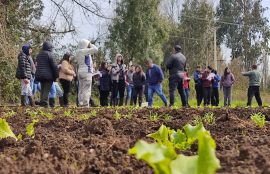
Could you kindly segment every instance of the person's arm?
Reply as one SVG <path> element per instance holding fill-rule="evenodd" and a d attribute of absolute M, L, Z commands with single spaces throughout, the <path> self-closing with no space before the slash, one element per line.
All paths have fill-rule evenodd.
<path fill-rule="evenodd" d="M 92 46 L 90 48 L 80 49 L 81 53 L 82 51 L 84 55 L 90 54 L 91 55 L 92 55 L 98 52 L 98 48 L 93 44 L 89 44 Z"/>
<path fill-rule="evenodd" d="M 69 69 L 69 63 L 67 61 L 63 61 L 61 65 L 61 71 L 65 74 L 70 75 L 74 75 L 75 74 L 74 71 Z"/>
<path fill-rule="evenodd" d="M 117 75 L 119 72 L 119 67 L 118 69 L 117 65 L 113 65 L 111 70 L 112 74 L 113 75 Z"/>
<path fill-rule="evenodd" d="M 233 85 L 235 82 L 235 78 L 233 74 L 231 74 L 232 82 Z"/>
<path fill-rule="evenodd" d="M 159 79 L 161 83 L 164 79 L 164 75 L 162 69 L 158 66 L 157 65 L 157 69 L 160 79 Z"/>
<path fill-rule="evenodd" d="M 241 74 L 244 76 L 250 76 L 252 73 L 252 71 L 247 71 L 249 72 L 242 72 Z"/>
<path fill-rule="evenodd" d="M 218 74 L 215 76 L 215 81 L 220 82 L 221 78 Z"/>
<path fill-rule="evenodd" d="M 19 67 L 20 65 L 19 69 L 22 71 L 20 71 L 22 80 L 23 79 L 26 79 L 26 75 L 27 77 L 26 72 L 26 65 L 25 64 L 27 60 L 26 61 L 27 57 L 23 55 L 22 54 L 19 58 Z"/>
<path fill-rule="evenodd" d="M 146 80 L 146 77 L 144 73 L 142 73 L 142 84 L 145 84 Z"/>
<path fill-rule="evenodd" d="M 51 52 L 48 56 L 49 56 L 49 63 L 51 67 L 52 72 L 53 70 L 54 80 L 56 80 L 57 79 L 59 75 L 58 68 L 57 64 L 56 64 L 53 56 Z"/>
<path fill-rule="evenodd" d="M 170 57 L 169 57 L 166 63 L 166 67 L 167 69 L 171 69 L 173 65 L 173 60 L 172 56 Z"/>

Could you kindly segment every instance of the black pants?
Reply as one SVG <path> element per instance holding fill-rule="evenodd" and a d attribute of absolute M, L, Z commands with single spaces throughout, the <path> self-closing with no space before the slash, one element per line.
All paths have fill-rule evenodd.
<path fill-rule="evenodd" d="M 178 92 L 180 95 L 182 103 L 182 106 L 186 106 L 187 104 L 187 103 L 184 91 L 183 82 L 183 78 L 175 77 L 170 77 L 169 80 L 169 86 L 170 102 L 170 106 L 173 106 L 175 101 L 175 91 L 177 87 Z"/>
<path fill-rule="evenodd" d="M 212 106 L 218 106 L 219 104 L 219 89 L 217 88 L 212 88 L 211 103 Z"/>
<path fill-rule="evenodd" d="M 63 90 L 63 103 L 64 107 L 66 107 L 70 104 L 69 103 L 68 99 L 71 87 L 71 81 L 66 80 L 64 79 L 60 79 L 60 82 L 62 86 Z"/>
<path fill-rule="evenodd" d="M 211 93 L 211 87 L 203 87 L 204 101 L 204 106 L 206 106 L 210 105 Z"/>
<path fill-rule="evenodd" d="M 203 89 L 202 85 L 195 85 L 196 94 L 197 106 L 200 106 L 202 101 L 204 97 L 203 93 Z"/>
<path fill-rule="evenodd" d="M 144 91 L 145 98 L 145 101 L 148 101 L 148 85 L 146 83 Z"/>
<path fill-rule="evenodd" d="M 109 102 L 108 104 L 108 99 L 110 91 L 99 90 L 100 94 L 100 105 L 103 106 L 108 106 Z"/>
<path fill-rule="evenodd" d="M 256 100 L 259 106 L 262 106 L 262 102 L 260 94 L 260 90 L 259 88 L 261 87 L 257 86 L 249 86 L 248 91 L 248 99 L 247 106 L 251 106 L 253 96 L 255 95 Z"/>
<path fill-rule="evenodd" d="M 143 105 L 142 104 L 143 89 L 143 86 L 134 86 L 133 91 L 133 102 L 136 107 L 137 101 L 137 97 L 139 100 L 139 106 Z"/>
<path fill-rule="evenodd" d="M 119 101 L 119 106 L 123 106 L 124 97 L 125 87 L 125 80 L 119 80 L 119 82 L 118 82 L 115 80 L 113 80 L 112 85 L 112 105 L 115 106 L 116 106 L 118 93 L 119 93 L 120 100 Z"/>
<path fill-rule="evenodd" d="M 40 100 L 41 105 L 47 106 L 48 105 L 48 101 L 49 93 L 53 83 L 53 81 L 42 81 L 40 82 L 41 86 L 40 97 L 41 95 Z"/>

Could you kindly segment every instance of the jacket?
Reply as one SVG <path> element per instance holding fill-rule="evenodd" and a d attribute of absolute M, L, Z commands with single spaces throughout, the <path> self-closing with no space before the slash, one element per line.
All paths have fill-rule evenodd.
<path fill-rule="evenodd" d="M 230 87 L 234 84 L 235 80 L 234 75 L 231 73 L 227 75 L 225 78 L 224 74 L 221 79 L 221 86 L 228 87 Z"/>
<path fill-rule="evenodd" d="M 184 75 L 184 71 L 186 64 L 186 57 L 181 53 L 179 52 L 175 54 L 172 54 L 170 58 L 167 60 L 166 64 L 166 68 L 169 69 L 169 75 L 172 76 L 179 74 L 181 78 L 185 78 L 183 77 Z"/>
<path fill-rule="evenodd" d="M 53 45 L 49 42 L 44 42 L 43 45 L 42 51 L 38 54 L 36 60 L 37 64 L 36 71 L 36 77 L 37 81 L 56 81 L 56 80 L 58 77 L 58 68 L 57 63 L 56 65 L 52 52 Z"/>
<path fill-rule="evenodd" d="M 133 83 L 134 87 L 143 87 L 141 86 L 145 85 L 146 77 L 144 73 L 142 73 L 144 72 L 140 73 L 137 72 L 133 74 Z"/>
<path fill-rule="evenodd" d="M 251 70 L 253 71 L 243 72 L 242 75 L 244 76 L 248 76 L 249 78 L 249 86 L 260 86 L 261 80 L 261 75 L 259 71 L 257 70 Z"/>
<path fill-rule="evenodd" d="M 131 72 L 129 69 L 126 73 L 126 82 L 131 85 L 133 84 L 133 78 L 134 72 Z"/>
<path fill-rule="evenodd" d="M 206 88 L 208 88 L 212 86 L 212 83 L 213 79 L 208 79 L 208 78 L 210 74 L 211 73 L 209 73 L 205 71 L 202 75 L 202 86 Z"/>
<path fill-rule="evenodd" d="M 154 64 L 153 65 L 152 67 L 147 69 L 146 74 L 146 78 L 148 85 L 156 85 L 160 83 L 164 80 L 164 75 L 160 67 Z"/>
<path fill-rule="evenodd" d="M 25 53 L 21 52 L 18 56 L 18 64 L 16 72 L 16 78 L 21 79 L 31 79 L 31 74 L 32 76 L 31 69 L 31 65 L 30 61 L 29 56 L 28 57 Z"/>
<path fill-rule="evenodd" d="M 125 73 L 126 65 L 124 64 L 120 64 L 120 65 L 116 63 L 115 62 L 112 66 L 111 73 L 111 77 L 113 81 L 125 80 Z"/>
<path fill-rule="evenodd" d="M 93 62 L 91 55 L 92 55 L 98 52 L 98 48 L 95 45 L 91 44 L 89 40 L 83 39 L 78 44 L 78 51 L 77 49 L 75 58 L 77 63 L 78 71 L 77 69 L 78 74 L 82 74 L 87 73 L 91 74 L 94 73 Z M 91 47 L 92 48 L 88 48 L 89 44 Z"/>
<path fill-rule="evenodd" d="M 189 89 L 189 82 L 188 73 L 186 72 L 184 72 L 184 84 L 183 82 L 184 89 Z"/>
<path fill-rule="evenodd" d="M 218 74 L 216 74 L 213 81 L 212 86 L 214 88 L 219 88 L 219 83 L 221 79 L 220 75 Z"/>
<path fill-rule="evenodd" d="M 68 61 L 64 60 L 61 64 L 59 72 L 59 79 L 63 79 L 68 81 L 72 81 L 75 74 L 74 70 L 72 66 Z"/>
<path fill-rule="evenodd" d="M 194 73 L 194 77 L 195 85 L 201 85 L 202 83 L 202 81 L 200 77 L 201 76 L 201 72 L 199 71 L 195 71 Z"/>
<path fill-rule="evenodd" d="M 110 75 L 109 70 L 105 69 L 101 69 L 99 70 L 100 72 L 100 79 L 99 77 L 100 84 L 99 89 L 103 91 L 110 91 L 111 89 L 111 79 Z"/>

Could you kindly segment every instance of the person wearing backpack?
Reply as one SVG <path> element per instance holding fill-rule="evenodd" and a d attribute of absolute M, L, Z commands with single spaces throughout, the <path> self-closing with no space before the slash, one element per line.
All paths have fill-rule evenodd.
<path fill-rule="evenodd" d="M 225 108 L 227 106 L 231 106 L 232 100 L 232 87 L 235 82 L 235 80 L 234 76 L 228 66 L 224 69 L 224 73 L 222 77 L 221 78 L 221 88 L 223 88 L 224 100 L 224 104 Z"/>
<path fill-rule="evenodd" d="M 257 68 L 257 65 L 252 65 L 252 70 L 247 72 L 242 72 L 243 77 L 244 76 L 247 76 L 249 79 L 249 86 L 247 95 L 248 97 L 247 106 L 251 106 L 253 96 L 255 95 L 256 100 L 259 106 L 261 107 L 262 105 L 262 100 L 260 95 L 260 91 L 261 75 Z"/>
<path fill-rule="evenodd" d="M 133 97 L 133 102 L 136 107 L 137 101 L 137 99 L 139 99 L 139 103 L 138 101 L 140 108 L 142 105 L 142 100 L 144 87 L 146 79 L 146 77 L 143 71 L 142 72 L 142 67 L 140 66 L 136 66 L 135 71 L 135 73 L 133 75 L 133 83 L 134 87 L 133 90 L 134 90 Z"/>
<path fill-rule="evenodd" d="M 18 64 L 16 72 L 16 78 L 18 78 L 21 82 L 21 106 L 26 106 L 27 104 L 27 99 L 29 102 L 30 106 L 34 106 L 34 103 L 30 81 L 32 77 L 31 64 L 30 57 L 32 53 L 32 49 L 30 45 L 28 44 L 27 44 L 22 47 L 22 51 L 19 53 L 18 58 Z"/>

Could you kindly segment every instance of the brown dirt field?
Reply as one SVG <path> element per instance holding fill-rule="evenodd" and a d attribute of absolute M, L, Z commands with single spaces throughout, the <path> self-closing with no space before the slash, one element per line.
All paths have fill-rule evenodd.
<path fill-rule="evenodd" d="M 96 116 L 85 120 L 79 119 L 80 115 L 88 113 L 94 109 L 70 109 L 73 115 L 69 117 L 65 116 L 64 111 L 59 109 L 53 110 L 45 110 L 45 113 L 52 112 L 55 117 L 51 121 L 43 116 L 39 116 L 39 122 L 35 124 L 35 137 L 31 138 L 27 136 L 25 126 L 31 122 L 31 117 L 27 114 L 25 109 L 19 107 L 7 108 L 2 107 L 0 110 L 1 117 L 4 117 L 6 112 L 13 110 L 17 113 L 7 119 L 13 131 L 17 136 L 20 132 L 24 138 L 20 141 L 16 141 L 10 138 L 0 140 L 0 173 L 18 174 L 23 173 L 35 174 L 39 173 L 58 174 L 75 174 L 79 173 L 88 174 L 96 173 L 105 174 L 149 174 L 154 172 L 144 162 L 138 160 L 134 157 L 127 154 L 128 149 L 134 146 L 135 142 L 140 139 L 150 140 L 145 135 L 154 132 L 163 124 L 174 129 L 180 128 L 187 123 L 192 123 L 194 116 L 202 116 L 206 113 L 213 112 L 216 119 L 216 124 L 212 125 L 205 125 L 216 141 L 217 147 L 217 156 L 220 160 L 222 168 L 216 172 L 222 174 L 270 174 L 270 127 L 268 123 L 263 129 L 258 128 L 251 122 L 249 118 L 252 113 L 263 112 L 269 121 L 270 115 L 270 108 L 261 109 L 249 108 L 221 109 L 196 109 L 192 108 L 182 109 L 173 109 L 167 108 L 151 109 L 147 108 L 139 109 L 134 109 L 120 108 L 116 111 L 122 115 L 132 115 L 132 118 L 127 118 L 115 119 L 114 116 L 116 109 L 108 108 L 95 108 L 96 112 Z M 162 117 L 155 121 L 149 119 L 149 115 L 156 113 Z M 168 114 L 173 117 L 168 121 L 162 118 L 166 114 Z M 197 151 L 193 147 L 189 154 L 193 154 Z"/>

